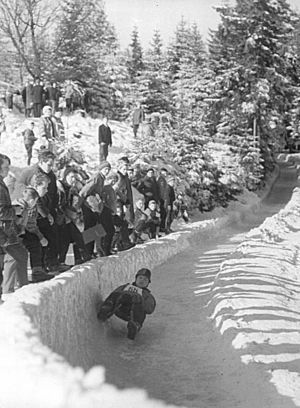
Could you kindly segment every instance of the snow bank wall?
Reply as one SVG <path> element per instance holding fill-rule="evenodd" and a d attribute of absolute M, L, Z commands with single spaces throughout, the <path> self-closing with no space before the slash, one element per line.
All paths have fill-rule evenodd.
<path fill-rule="evenodd" d="M 240 355 L 241 359 L 245 364 L 254 363 L 264 364 L 270 376 L 270 380 L 281 394 L 292 398 L 296 406 L 300 406 L 300 294 L 300 189 L 296 188 L 290 201 L 286 207 L 273 217 L 267 218 L 261 226 L 250 231 L 245 239 L 222 265 L 212 288 L 210 306 L 212 311 L 211 316 L 222 335 L 229 336 L 233 346 Z"/>
<path fill-rule="evenodd" d="M 95 306 L 100 297 L 104 297 L 117 285 L 133 278 L 137 269 L 144 266 L 152 268 L 195 243 L 213 236 L 220 228 L 252 211 L 259 208 L 259 201 L 245 199 L 242 205 L 238 202 L 232 204 L 228 210 L 215 212 L 216 217 L 209 220 L 197 222 L 179 232 L 134 248 L 118 255 L 94 261 L 74 268 L 69 272 L 62 274 L 51 281 L 22 288 L 0 308 L 0 379 L 1 383 L 0 408 L 85 408 L 99 407 L 103 408 L 127 406 L 160 407 L 167 406 L 161 402 L 149 399 L 143 390 L 127 390 L 121 391 L 105 383 L 104 369 L 98 366 L 85 373 L 83 369 L 72 367 L 63 356 L 68 358 L 73 350 L 80 349 L 78 330 L 88 330 L 88 322 L 94 315 L 96 320 Z"/>

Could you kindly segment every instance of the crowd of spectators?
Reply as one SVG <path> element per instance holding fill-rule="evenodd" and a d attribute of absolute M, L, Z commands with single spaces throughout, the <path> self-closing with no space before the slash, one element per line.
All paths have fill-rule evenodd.
<path fill-rule="evenodd" d="M 161 236 L 172 232 L 171 225 L 175 214 L 181 215 L 187 223 L 188 219 L 183 194 L 175 198 L 174 178 L 166 168 L 157 169 L 149 168 L 144 171 L 137 167 L 131 167 L 128 157 L 124 156 L 118 159 L 115 170 L 107 160 L 108 150 L 100 147 L 100 162 L 95 174 L 90 175 L 77 165 L 69 165 L 62 168 L 57 168 L 55 151 L 57 142 L 63 140 L 63 122 L 59 123 L 52 113 L 52 106 L 44 105 L 35 134 L 34 121 L 23 131 L 24 143 L 28 155 L 27 166 L 16 179 L 9 171 L 11 158 L 0 153 L 0 277 L 3 295 L 11 294 L 15 289 L 31 282 L 36 283 L 51 279 L 56 275 L 67 270 L 72 266 L 66 262 L 71 243 L 73 248 L 73 264 L 80 264 L 99 256 L 107 256 L 129 249 L 150 239 L 157 239 Z M 39 139 L 38 162 L 30 166 L 33 144 Z M 98 132 L 108 136 L 108 145 L 112 143 L 111 133 L 101 125 Z M 108 120 L 104 119 L 103 126 L 108 127 Z"/>

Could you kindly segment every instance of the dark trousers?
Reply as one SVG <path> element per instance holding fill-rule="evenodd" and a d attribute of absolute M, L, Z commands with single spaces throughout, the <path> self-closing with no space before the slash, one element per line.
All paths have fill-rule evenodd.
<path fill-rule="evenodd" d="M 160 229 L 164 230 L 166 226 L 167 209 L 165 208 L 165 204 L 164 200 L 160 200 L 160 219 L 161 217 Z"/>
<path fill-rule="evenodd" d="M 23 244 L 28 251 L 29 252 L 30 264 L 32 269 L 38 267 L 42 267 L 43 263 L 43 252 L 42 247 L 40 243 L 40 241 L 37 235 L 26 231 L 24 235 L 23 236 Z"/>
<path fill-rule="evenodd" d="M 25 108 L 25 117 L 31 117 L 32 109 L 33 108 Z"/>
<path fill-rule="evenodd" d="M 117 309 L 115 315 L 123 320 L 127 321 L 132 320 L 138 323 L 141 327 L 146 317 L 146 314 L 144 310 L 142 302 L 136 303 L 132 301 L 132 295 L 126 291 L 122 293 L 118 292 L 112 292 L 104 302 L 101 306 L 111 306 L 111 310 Z"/>
<path fill-rule="evenodd" d="M 50 266 L 58 266 L 58 248 L 59 240 L 58 231 L 58 227 L 56 224 L 50 225 L 48 219 L 44 218 L 40 218 L 37 222 L 40 231 L 48 241 L 48 246 L 43 248 L 43 267 Z"/>
<path fill-rule="evenodd" d="M 41 103 L 34 103 L 33 106 L 33 116 L 36 117 L 40 117 L 41 115 L 41 107 L 42 107 Z"/>
<path fill-rule="evenodd" d="M 33 145 L 31 144 L 25 144 L 25 148 L 27 152 L 27 165 L 29 166 L 31 161 L 32 155 Z"/>
<path fill-rule="evenodd" d="M 87 205 L 83 204 L 82 207 L 83 218 L 84 226 L 84 230 L 86 230 L 96 225 L 98 220 L 97 221 L 97 216 Z M 86 244 L 86 248 L 89 254 L 93 256 L 95 241 L 93 241 Z"/>
<path fill-rule="evenodd" d="M 108 145 L 106 144 L 99 144 L 99 159 L 100 163 L 106 160 L 106 159 L 108 155 Z"/>
<path fill-rule="evenodd" d="M 169 209 L 167 209 L 166 220 L 166 229 L 169 230 L 173 221 L 173 209 L 172 207 Z"/>
<path fill-rule="evenodd" d="M 135 124 L 134 123 L 133 128 L 134 137 L 137 137 L 138 127 L 139 129 L 139 124 Z"/>
<path fill-rule="evenodd" d="M 105 235 L 101 240 L 101 245 L 105 256 L 107 256 L 111 254 L 112 243 L 115 231 L 112 214 L 111 210 L 108 207 L 104 206 L 103 210 L 99 216 L 98 217 L 99 222 L 103 227 L 106 233 L 106 237 Z"/>
<path fill-rule="evenodd" d="M 59 263 L 65 263 L 66 257 L 69 247 L 70 243 L 75 243 L 76 245 L 74 252 L 74 256 L 76 261 L 82 258 L 87 258 L 88 253 L 84 243 L 83 238 L 81 233 L 77 227 L 73 222 L 69 222 L 71 223 L 64 224 L 58 227 L 59 233 L 60 242 L 59 249 Z"/>

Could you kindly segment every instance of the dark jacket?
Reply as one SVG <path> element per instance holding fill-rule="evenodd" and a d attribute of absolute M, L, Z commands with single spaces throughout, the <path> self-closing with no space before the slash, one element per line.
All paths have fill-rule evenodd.
<path fill-rule="evenodd" d="M 146 176 L 140 182 L 138 187 L 138 191 L 143 194 L 147 202 L 148 202 L 153 199 L 154 200 L 158 203 L 159 201 L 159 195 L 158 186 L 155 178 Z"/>
<path fill-rule="evenodd" d="M 142 109 L 140 108 L 138 108 L 133 111 L 132 120 L 133 125 L 138 125 L 143 122 L 144 118 L 144 113 Z"/>
<path fill-rule="evenodd" d="M 34 134 L 34 132 L 30 129 L 26 128 L 22 133 L 24 140 L 24 144 L 27 145 L 33 145 L 34 143 L 37 139 Z"/>
<path fill-rule="evenodd" d="M 46 99 L 52 101 L 58 101 L 60 94 L 60 92 L 58 88 L 51 86 L 46 88 Z"/>
<path fill-rule="evenodd" d="M 50 180 L 48 187 L 48 191 L 45 196 L 40 198 L 39 202 L 45 211 L 45 213 L 50 213 L 55 216 L 58 205 L 59 198 L 58 194 L 56 181 L 56 177 L 53 171 L 50 171 L 50 173 L 46 173 L 36 164 L 25 169 L 21 174 L 19 181 L 22 184 L 26 186 L 31 184 L 33 177 L 40 173 L 46 175 Z"/>
<path fill-rule="evenodd" d="M 9 191 L 3 180 L 3 179 L 0 175 L 0 246 L 7 244 L 13 244 L 19 241 L 18 240 L 16 230 L 16 223 L 15 225 L 16 216 L 14 208 L 12 206 Z"/>
<path fill-rule="evenodd" d="M 110 146 L 112 146 L 112 143 L 111 130 L 109 126 L 104 126 L 106 125 L 102 124 L 99 126 L 98 133 L 98 143 L 104 143 Z"/>
<path fill-rule="evenodd" d="M 99 173 L 93 177 L 89 180 L 87 182 L 82 188 L 80 191 L 79 195 L 84 198 L 85 198 L 91 195 L 95 195 L 98 194 L 100 198 L 102 198 L 104 186 L 105 177 L 100 173 Z"/>
<path fill-rule="evenodd" d="M 158 189 L 159 193 L 159 197 L 161 201 L 165 204 L 168 199 L 168 193 L 169 195 L 168 188 L 168 184 L 164 176 L 160 175 L 157 180 Z"/>
<path fill-rule="evenodd" d="M 42 104 L 44 90 L 42 85 L 33 85 L 33 91 L 32 89 L 33 99 L 33 103 L 40 104 Z"/>
<path fill-rule="evenodd" d="M 151 293 L 151 291 L 147 288 L 137 288 L 135 282 L 131 284 L 129 283 L 122 285 L 116 289 L 115 289 L 113 293 L 120 293 L 120 295 L 123 293 L 129 292 L 130 294 L 132 287 L 136 287 L 137 289 L 137 293 L 141 293 L 143 305 L 144 312 L 147 314 L 152 314 L 154 311 L 156 306 L 156 302 L 154 297 Z"/>

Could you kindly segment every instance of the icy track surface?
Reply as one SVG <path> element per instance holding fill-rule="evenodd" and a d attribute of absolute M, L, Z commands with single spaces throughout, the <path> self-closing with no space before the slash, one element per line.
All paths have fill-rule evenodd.
<path fill-rule="evenodd" d="M 265 218 L 277 213 L 290 199 L 293 188 L 297 183 L 295 167 L 283 166 L 280 175 L 271 192 L 260 207 L 256 202 L 233 205 L 228 214 L 197 223 L 182 231 L 107 259 L 88 263 L 60 276 L 49 282 L 21 289 L 0 308 L 0 377 L 1 381 L 0 408 L 36 408 L 151 407 L 176 406 L 207 408 L 290 408 L 300 404 L 297 394 L 298 377 L 299 321 L 298 248 L 294 241 L 300 227 L 300 194 L 297 190 L 287 208 L 277 216 L 268 219 L 259 227 Z M 150 267 L 153 272 L 151 288 L 158 301 L 157 311 L 147 318 L 143 329 L 134 342 L 127 340 L 125 327 L 115 318 L 105 325 L 97 322 L 95 308 L 97 302 L 119 284 L 133 279 L 136 270 L 142 266 Z M 276 271 L 276 276 L 264 272 L 266 268 Z"/>

